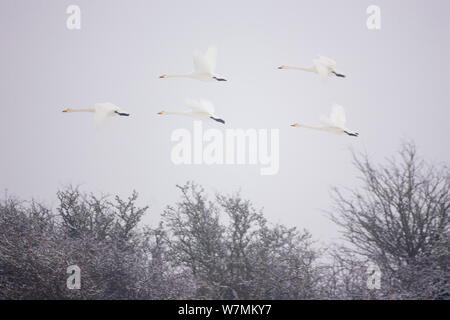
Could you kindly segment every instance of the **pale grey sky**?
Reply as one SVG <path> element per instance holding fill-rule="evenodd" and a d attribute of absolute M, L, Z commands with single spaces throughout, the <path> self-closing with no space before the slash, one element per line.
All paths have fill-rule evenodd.
<path fill-rule="evenodd" d="M 330 208 L 330 186 L 352 187 L 358 185 L 349 150 L 366 151 L 379 161 L 394 153 L 403 139 L 414 139 L 422 154 L 432 161 L 446 162 L 450 159 L 449 138 L 450 46 L 448 39 L 450 1 L 368 1 L 358 0 L 336 1 L 143 1 L 85 0 L 57 1 L 1 0 L 0 5 L 0 84 L 1 88 L 0 145 L 0 188 L 24 198 L 33 197 L 51 204 L 55 203 L 55 190 L 67 184 L 81 184 L 83 190 L 126 196 L 134 189 L 140 192 L 142 203 L 150 204 L 149 224 L 157 220 L 163 208 L 179 199 L 175 185 L 194 179 L 209 191 L 233 192 L 239 190 L 258 207 L 263 207 L 268 220 L 309 229 L 318 240 L 335 241 L 336 227 L 321 212 Z M 260 176 L 258 166 L 175 166 L 170 159 L 172 130 L 179 128 L 192 128 L 192 120 L 181 117 L 160 117 L 155 114 L 166 108 L 182 109 L 186 98 L 204 98 L 214 102 L 218 114 L 227 121 L 226 128 L 280 128 L 280 170 L 276 176 Z M 217 72 L 227 78 L 229 82 L 205 83 L 187 79 L 158 79 L 162 73 L 192 72 L 192 52 L 197 49 L 204 51 L 211 43 L 218 48 Z M 316 123 L 320 114 L 329 112 L 333 101 L 345 107 L 349 127 L 361 133 L 357 138 L 291 128 L 293 122 Z M 62 114 L 65 107 L 88 107 L 97 102 L 111 102 L 130 112 L 131 118 L 116 118 L 110 126 L 96 133 L 90 114 Z M 347 79 L 334 78 L 324 83 L 315 75 L 302 72 L 276 70 L 282 64 L 307 66 L 318 53 L 334 58 Z M 76 3 L 81 9 L 81 31 L 69 31 L 66 27 L 66 7 Z M 372 3 L 381 7 L 382 29 L 377 31 L 368 31 L 366 8 Z M 203 127 L 219 127 L 214 123 Z"/>

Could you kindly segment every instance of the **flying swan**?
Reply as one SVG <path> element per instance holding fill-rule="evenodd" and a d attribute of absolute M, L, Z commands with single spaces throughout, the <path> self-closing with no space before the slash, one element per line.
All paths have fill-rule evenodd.
<path fill-rule="evenodd" d="M 94 117 L 95 125 L 98 126 L 104 121 L 116 115 L 121 116 L 129 116 L 129 113 L 124 112 L 117 106 L 111 103 L 96 103 L 93 108 L 78 109 L 74 109 L 68 108 L 62 111 L 65 113 L 82 112 L 87 112 L 94 113 Z"/>
<path fill-rule="evenodd" d="M 192 117 L 192 118 L 202 120 L 213 120 L 225 124 L 225 121 L 215 116 L 215 112 L 214 107 L 212 103 L 208 101 L 200 99 L 201 100 L 187 100 L 186 104 L 188 105 L 189 109 L 185 111 L 162 111 L 157 114 L 162 115 L 180 115 Z"/>
<path fill-rule="evenodd" d="M 340 135 L 345 134 L 350 135 L 348 136 L 358 137 L 359 133 L 351 131 L 345 127 L 346 118 L 344 109 L 341 105 L 334 104 L 329 117 L 321 116 L 321 121 L 325 124 L 322 126 L 312 126 L 295 123 L 290 126 L 295 127 L 300 127 L 330 132 L 331 133 Z"/>
<path fill-rule="evenodd" d="M 206 82 L 221 81 L 228 81 L 220 76 L 215 74 L 216 63 L 217 49 L 214 47 L 209 47 L 204 55 L 198 51 L 195 52 L 193 57 L 194 67 L 195 72 L 187 74 L 183 74 L 161 75 L 160 78 L 190 78 L 195 79 Z"/>
<path fill-rule="evenodd" d="M 335 76 L 345 78 L 345 75 L 341 74 L 336 71 L 336 63 L 333 59 L 322 56 L 317 56 L 319 57 L 313 60 L 313 66 L 309 67 L 304 67 L 286 66 L 284 65 L 279 67 L 278 69 L 285 69 L 300 70 L 319 74 L 319 76 L 324 77 L 335 75 Z"/>

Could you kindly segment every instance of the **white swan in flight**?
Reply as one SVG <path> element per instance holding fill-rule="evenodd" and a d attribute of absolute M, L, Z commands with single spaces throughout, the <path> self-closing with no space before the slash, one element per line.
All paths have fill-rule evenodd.
<path fill-rule="evenodd" d="M 331 76 L 333 75 L 339 77 L 345 78 L 345 75 L 337 72 L 336 67 L 336 63 L 333 59 L 322 56 L 317 56 L 319 57 L 313 60 L 313 66 L 309 67 L 304 67 L 286 66 L 284 65 L 279 67 L 278 69 L 286 69 L 299 70 L 316 73 L 323 77 Z"/>
<path fill-rule="evenodd" d="M 350 135 L 348 136 L 358 137 L 359 133 L 351 131 L 345 127 L 346 118 L 344 109 L 341 105 L 334 104 L 329 117 L 321 116 L 321 121 L 325 124 L 322 126 L 312 126 L 295 123 L 290 126 L 295 127 L 300 127 L 330 132 L 331 133 L 340 135 L 345 134 Z"/>
<path fill-rule="evenodd" d="M 82 112 L 87 112 L 94 113 L 94 117 L 95 125 L 98 126 L 103 122 L 108 119 L 114 116 L 129 116 L 129 113 L 124 112 L 117 106 L 111 103 L 107 102 L 105 103 L 96 103 L 93 108 L 76 109 L 68 108 L 62 111 L 65 113 Z"/>
<path fill-rule="evenodd" d="M 225 121 L 217 117 L 215 114 L 214 106 L 211 102 L 201 99 L 199 100 L 187 100 L 186 104 L 188 105 L 189 109 L 185 111 L 162 111 L 157 114 L 162 115 L 180 115 L 192 117 L 192 118 L 202 120 L 213 120 L 225 124 Z"/>
<path fill-rule="evenodd" d="M 190 78 L 195 79 L 206 82 L 221 81 L 228 81 L 215 73 L 216 63 L 217 49 L 214 47 L 209 47 L 204 55 L 198 51 L 195 52 L 193 57 L 194 65 L 194 72 L 187 74 L 176 74 L 168 75 L 164 74 L 159 77 L 161 78 Z"/>

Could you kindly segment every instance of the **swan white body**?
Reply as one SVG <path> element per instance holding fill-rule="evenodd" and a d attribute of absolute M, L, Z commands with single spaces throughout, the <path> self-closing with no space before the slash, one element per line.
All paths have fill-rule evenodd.
<path fill-rule="evenodd" d="M 161 78 L 190 78 L 206 82 L 223 81 L 227 80 L 215 73 L 216 64 L 217 50 L 215 47 L 209 47 L 204 55 L 198 51 L 195 52 L 193 57 L 194 65 L 194 72 L 187 74 L 177 74 L 167 75 L 165 74 L 159 77 Z"/>
<path fill-rule="evenodd" d="M 83 112 L 87 112 L 94 113 L 94 121 L 96 126 L 98 126 L 102 123 L 108 119 L 113 117 L 117 115 L 120 116 L 129 116 L 129 114 L 124 112 L 117 106 L 111 103 L 108 102 L 104 103 L 96 103 L 93 108 L 78 109 L 74 109 L 68 108 L 62 111 L 66 113 Z"/>
<path fill-rule="evenodd" d="M 321 117 L 321 121 L 325 124 L 321 126 L 312 126 L 301 124 L 296 123 L 290 126 L 297 127 L 301 127 L 316 130 L 325 131 L 331 133 L 340 135 L 347 134 L 347 135 L 357 137 L 359 133 L 350 130 L 346 128 L 345 124 L 346 120 L 344 108 L 340 105 L 334 104 L 332 107 L 332 111 L 328 117 L 324 116 Z"/>
<path fill-rule="evenodd" d="M 326 77 L 335 75 L 335 76 L 344 78 L 346 76 L 336 71 L 336 63 L 333 59 L 322 56 L 318 56 L 318 58 L 314 59 L 312 67 L 306 67 L 284 66 L 280 66 L 279 69 L 285 69 L 300 70 L 315 73 L 322 77 Z"/>
<path fill-rule="evenodd" d="M 212 103 L 208 101 L 200 99 L 201 100 L 187 100 L 187 104 L 189 109 L 185 111 L 162 111 L 157 114 L 164 115 L 181 115 L 191 117 L 195 119 L 201 120 L 205 120 L 209 121 L 211 120 L 219 122 L 224 124 L 225 121 L 216 117 L 214 107 Z"/>

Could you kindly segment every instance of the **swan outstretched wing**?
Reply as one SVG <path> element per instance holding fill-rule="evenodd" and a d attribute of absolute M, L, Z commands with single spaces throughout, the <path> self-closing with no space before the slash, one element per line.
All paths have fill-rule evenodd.
<path fill-rule="evenodd" d="M 335 104 L 333 104 L 331 112 L 329 116 L 324 116 L 323 114 L 320 118 L 321 122 L 329 126 L 344 128 L 345 128 L 345 124 L 346 120 L 345 112 L 343 107 L 339 105 Z"/>
<path fill-rule="evenodd" d="M 315 68 L 320 77 L 323 78 L 327 77 L 329 73 L 329 67 L 319 59 L 314 59 L 313 62 Z"/>
<path fill-rule="evenodd" d="M 333 60 L 329 58 L 323 56 L 319 56 L 318 58 L 313 60 L 314 65 L 320 77 L 324 78 L 328 76 L 331 71 L 335 69 L 336 62 Z"/>
<path fill-rule="evenodd" d="M 339 127 L 345 127 L 346 118 L 344 109 L 341 105 L 333 104 L 332 109 L 330 116 L 330 119 L 334 124 L 335 125 Z"/>
<path fill-rule="evenodd" d="M 318 73 L 321 78 L 326 78 L 328 75 L 329 71 L 328 67 L 320 63 L 316 63 L 315 66 Z"/>
<path fill-rule="evenodd" d="M 101 125 L 107 121 L 107 120 L 113 116 L 115 111 L 120 111 L 120 108 L 113 104 L 108 102 L 104 103 L 99 103 L 95 104 L 94 109 L 95 109 L 94 118 L 95 126 L 97 127 Z"/>
<path fill-rule="evenodd" d="M 214 115 L 215 110 L 213 105 L 210 101 L 204 100 L 203 99 L 195 100 L 190 99 L 186 101 L 186 103 L 191 111 L 196 112 L 203 112 L 207 113 L 211 115 Z"/>
<path fill-rule="evenodd" d="M 209 47 L 204 55 L 201 52 L 197 51 L 194 54 L 193 61 L 194 59 L 194 67 L 196 72 L 199 73 L 208 73 L 213 74 L 216 66 L 217 49 L 214 47 Z"/>
<path fill-rule="evenodd" d="M 332 68 L 336 66 L 336 61 L 330 58 L 323 56 L 321 56 L 319 55 L 317 60 L 322 64 L 328 67 L 330 67 Z"/>

